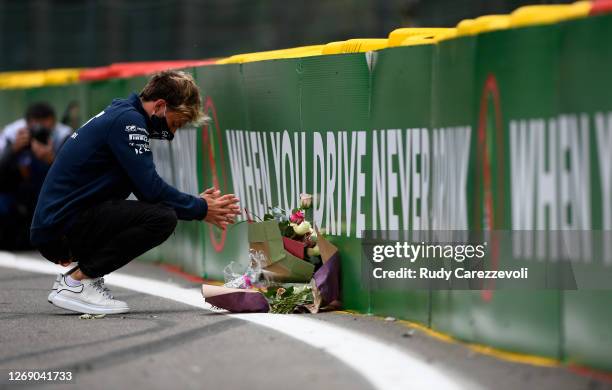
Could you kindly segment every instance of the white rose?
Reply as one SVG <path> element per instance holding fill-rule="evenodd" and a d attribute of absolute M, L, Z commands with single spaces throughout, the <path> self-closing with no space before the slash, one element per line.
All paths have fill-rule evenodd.
<path fill-rule="evenodd" d="M 311 227 L 310 223 L 307 221 L 303 221 L 303 222 L 295 227 L 294 228 L 295 233 L 299 235 L 304 235 L 309 232 L 309 231 Z"/>
<path fill-rule="evenodd" d="M 313 198 L 311 194 L 303 193 L 301 194 L 300 195 L 300 207 L 305 210 L 310 208 L 311 207 Z"/>
<path fill-rule="evenodd" d="M 307 248 L 307 255 L 310 256 L 318 256 L 320 255 L 320 251 L 318 245 L 315 246 L 311 248 Z"/>
<path fill-rule="evenodd" d="M 311 228 L 309 239 L 312 242 L 316 243 L 318 239 L 318 236 L 316 232 L 312 229 Z"/>

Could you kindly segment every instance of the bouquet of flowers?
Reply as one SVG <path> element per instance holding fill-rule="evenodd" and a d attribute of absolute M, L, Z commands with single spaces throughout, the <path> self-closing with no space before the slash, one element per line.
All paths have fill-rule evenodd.
<path fill-rule="evenodd" d="M 288 218 L 284 209 L 277 207 L 270 208 L 271 213 L 264 215 L 264 220 L 273 220 L 277 222 L 283 238 L 285 249 L 298 257 L 306 260 L 315 266 L 315 271 L 321 264 L 320 250 L 317 244 L 318 234 L 306 218 L 306 211 L 312 207 L 312 195 L 308 194 L 300 194 L 300 208 L 294 209 Z"/>
<path fill-rule="evenodd" d="M 309 285 L 303 285 L 299 286 L 290 286 L 286 287 L 280 286 L 271 287 L 264 291 L 263 293 L 269 304 L 271 313 L 280 314 L 288 314 L 293 313 L 298 307 L 305 307 L 314 303 L 314 299 L 311 286 Z"/>
<path fill-rule="evenodd" d="M 248 231 L 250 246 L 250 262 L 245 272 L 238 273 L 233 270 L 233 261 L 225 270 L 225 287 L 218 287 L 203 284 L 202 291 L 204 298 L 214 306 L 234 312 L 259 312 L 288 313 L 299 311 L 317 312 L 323 308 L 339 308 L 339 261 L 338 250 L 313 228 L 310 222 L 306 220 L 306 213 L 312 204 L 312 195 L 302 194 L 300 198 L 300 207 L 288 213 L 278 207 L 272 207 L 260 222 L 250 221 Z"/>

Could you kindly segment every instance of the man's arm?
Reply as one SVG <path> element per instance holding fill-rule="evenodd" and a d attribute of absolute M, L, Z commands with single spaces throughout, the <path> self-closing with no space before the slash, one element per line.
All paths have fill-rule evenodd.
<path fill-rule="evenodd" d="M 108 135 L 107 144 L 125 171 L 136 188 L 135 192 L 141 200 L 153 203 L 161 202 L 175 209 L 178 219 L 187 220 L 203 220 L 206 216 L 208 207 L 205 200 L 179 191 L 165 182 L 157 173 L 149 146 L 148 132 L 146 130 L 144 121 L 139 114 L 129 112 L 116 119 Z"/>

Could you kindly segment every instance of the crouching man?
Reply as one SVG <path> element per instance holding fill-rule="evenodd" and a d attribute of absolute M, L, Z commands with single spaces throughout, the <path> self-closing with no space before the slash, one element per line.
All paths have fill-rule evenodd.
<path fill-rule="evenodd" d="M 206 190 L 198 197 L 183 193 L 163 181 L 156 171 L 149 143 L 150 138 L 172 140 L 177 129 L 202 119 L 200 93 L 192 77 L 184 72 L 168 71 L 153 75 L 139 95 L 133 94 L 128 99 L 116 99 L 100 113 L 88 121 L 67 140 L 49 171 L 40 193 L 31 228 L 31 240 L 43 256 L 52 262 L 64 265 L 77 262 L 77 266 L 63 275 L 58 276 L 48 299 L 55 306 L 82 313 L 97 314 L 123 313 L 129 311 L 127 303 L 114 299 L 104 284 L 103 276 L 115 271 L 146 251 L 163 243 L 175 229 L 178 220 L 203 220 L 225 229 L 239 213 L 238 199 L 232 194 L 222 195 L 215 189 Z M 138 200 L 125 200 L 132 192 Z"/>

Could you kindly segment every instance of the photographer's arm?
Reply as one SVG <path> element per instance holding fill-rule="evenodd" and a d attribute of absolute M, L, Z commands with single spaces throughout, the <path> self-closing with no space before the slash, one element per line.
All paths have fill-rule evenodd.
<path fill-rule="evenodd" d="M 15 138 L 9 146 L 14 151 L 12 152 L 17 153 L 24 149 L 29 145 L 31 140 L 31 136 L 30 131 L 26 128 L 22 128 L 17 131 Z"/>
<path fill-rule="evenodd" d="M 5 173 L 7 173 L 10 168 L 14 153 L 10 143 L 1 151 L 0 152 L 0 176 L 4 178 L 5 177 Z"/>
<path fill-rule="evenodd" d="M 17 166 L 15 157 L 16 155 L 12 147 L 12 143 L 9 142 L 7 145 L 0 153 L 0 191 L 11 191 L 17 184 L 20 180 L 20 174 Z"/>
<path fill-rule="evenodd" d="M 55 158 L 55 154 L 53 144 L 51 139 L 45 144 L 35 139 L 31 139 L 31 148 L 32 152 L 36 158 L 40 160 L 45 162 L 46 164 L 51 165 Z"/>
<path fill-rule="evenodd" d="M 8 182 L 12 183 L 16 180 L 19 180 L 20 175 L 17 167 L 16 160 L 17 154 L 27 147 L 30 142 L 30 134 L 28 130 L 24 128 L 18 130 L 14 139 L 15 140 L 6 139 L 6 145 L 0 152 L 0 177 L 4 183 Z"/>

